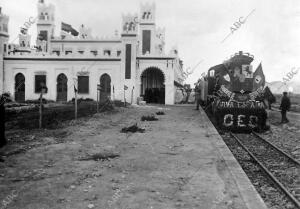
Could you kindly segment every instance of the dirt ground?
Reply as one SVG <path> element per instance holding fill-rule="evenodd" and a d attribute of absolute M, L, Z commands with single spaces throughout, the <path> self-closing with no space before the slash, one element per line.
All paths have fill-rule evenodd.
<path fill-rule="evenodd" d="M 195 111 L 193 106 L 149 106 L 137 107 L 119 108 L 111 112 L 101 113 L 88 118 L 82 118 L 77 121 L 65 122 L 60 129 L 42 131 L 38 130 L 26 131 L 14 130 L 7 133 L 9 140 L 9 145 L 0 151 L 0 155 L 4 162 L 0 162 L 0 209 L 6 208 L 11 209 L 83 209 L 87 208 L 114 209 L 167 209 L 172 208 L 235 209 L 243 209 L 245 206 L 227 167 L 209 139 L 214 136 L 209 133 L 201 112 Z M 121 133 L 120 129 L 135 124 L 145 129 L 145 133 Z M 158 111 L 162 111 L 166 114 L 157 116 L 158 121 L 140 121 L 142 115 L 149 115 Z"/>

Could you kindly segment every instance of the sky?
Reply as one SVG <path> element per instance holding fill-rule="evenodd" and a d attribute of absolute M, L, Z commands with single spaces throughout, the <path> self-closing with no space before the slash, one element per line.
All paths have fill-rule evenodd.
<path fill-rule="evenodd" d="M 300 0 L 294 0 L 200 0 L 109 0 L 45 0 L 46 3 L 51 3 L 55 5 L 56 21 L 56 36 L 60 35 L 60 25 L 62 21 L 72 25 L 77 30 L 82 23 L 91 28 L 93 36 L 112 36 L 116 30 L 121 31 L 122 14 L 139 13 L 141 3 L 156 3 L 156 27 L 166 27 L 166 54 L 174 46 L 178 47 L 179 55 L 184 64 L 184 69 L 195 68 L 192 74 L 187 78 L 186 83 L 194 84 L 203 72 L 207 72 L 209 68 L 222 62 L 238 51 L 248 52 L 254 56 L 253 66 L 255 70 L 261 61 L 267 82 L 280 81 L 293 69 L 300 69 Z M 0 5 L 2 12 L 10 17 L 9 24 L 10 41 L 17 43 L 15 39 L 19 33 L 19 29 L 29 18 L 37 15 L 37 0 L 1 0 Z M 32 25 L 28 32 L 32 35 L 32 45 L 36 41 L 36 26 Z M 293 81 L 300 82 L 300 71 L 292 77 Z M 240 20 L 242 22 L 239 27 L 233 25 Z"/>

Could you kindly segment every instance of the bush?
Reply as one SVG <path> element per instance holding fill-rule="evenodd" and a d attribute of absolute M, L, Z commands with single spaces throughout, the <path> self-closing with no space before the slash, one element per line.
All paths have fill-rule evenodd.
<path fill-rule="evenodd" d="M 156 121 L 159 119 L 157 118 L 153 115 L 150 116 L 143 116 L 141 117 L 141 121 Z"/>
<path fill-rule="evenodd" d="M 141 128 L 138 127 L 137 124 L 134 124 L 134 125 L 127 127 L 122 128 L 121 133 L 125 133 L 130 132 L 134 133 L 137 132 L 144 133 L 145 131 L 145 129 Z"/>
<path fill-rule="evenodd" d="M 82 98 L 78 98 L 77 101 L 78 105 L 79 104 L 82 102 L 90 102 L 95 101 L 91 98 L 84 98 L 86 99 Z M 73 103 L 74 105 L 75 101 L 75 98 L 72 98 L 69 102 L 69 103 Z"/>
<path fill-rule="evenodd" d="M 6 103 L 14 101 L 13 100 L 11 94 L 8 92 L 6 92 L 2 94 L 3 95 L 1 96 L 5 98 L 5 101 Z"/>
<path fill-rule="evenodd" d="M 39 99 L 33 100 L 26 100 L 25 103 L 32 104 L 40 104 L 40 97 Z M 42 102 L 43 104 L 47 104 L 49 102 L 44 98 L 42 98 Z"/>

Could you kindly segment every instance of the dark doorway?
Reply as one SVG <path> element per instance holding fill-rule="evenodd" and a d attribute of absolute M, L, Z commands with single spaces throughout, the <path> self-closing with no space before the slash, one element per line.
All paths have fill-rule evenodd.
<path fill-rule="evenodd" d="M 165 90 L 164 79 L 164 75 L 160 69 L 156 68 L 147 68 L 143 73 L 141 77 L 141 96 L 143 96 L 145 101 L 148 103 L 154 103 L 165 104 Z"/>
<path fill-rule="evenodd" d="M 18 73 L 15 77 L 15 101 L 18 102 L 24 102 L 25 100 L 25 78 L 23 74 L 22 73 Z"/>
<path fill-rule="evenodd" d="M 103 74 L 100 78 L 100 84 L 101 88 L 100 93 L 100 103 L 102 102 L 106 102 L 109 98 L 110 100 L 111 92 L 111 79 L 109 75 L 107 74 Z"/>
<path fill-rule="evenodd" d="M 68 89 L 67 82 L 68 80 L 65 74 L 59 74 L 57 78 L 57 101 L 67 101 L 67 93 Z"/>

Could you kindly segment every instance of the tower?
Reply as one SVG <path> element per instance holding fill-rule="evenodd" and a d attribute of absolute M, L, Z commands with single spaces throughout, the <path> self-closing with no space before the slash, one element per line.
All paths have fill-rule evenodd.
<path fill-rule="evenodd" d="M 30 48 L 31 34 L 30 36 L 27 32 L 28 30 L 24 28 L 22 28 L 19 35 L 19 50 L 26 53 L 30 53 L 31 52 Z"/>
<path fill-rule="evenodd" d="M 155 44 L 155 54 L 162 55 L 160 54 L 164 54 L 165 50 L 165 28 L 157 28 L 156 30 L 154 46 Z"/>
<path fill-rule="evenodd" d="M 121 68 L 122 76 L 124 79 L 124 83 L 128 88 L 131 92 L 132 88 L 133 90 L 135 85 L 136 70 L 136 66 L 137 46 L 137 30 L 138 32 L 137 25 L 138 14 L 133 15 L 129 14 L 127 15 L 123 15 L 122 20 L 122 31 L 121 35 L 122 45 L 122 50 L 123 52 L 121 56 L 122 61 Z M 131 100 L 131 96 L 129 93 L 125 95 L 126 99 L 126 101 L 130 101 Z M 135 98 L 134 94 L 132 98 Z M 120 88 L 124 88 L 123 86 Z"/>
<path fill-rule="evenodd" d="M 8 32 L 8 27 L 9 17 L 3 14 L 2 12 L 2 8 L 0 6 L 0 94 L 2 94 L 4 89 L 4 61 L 3 57 L 7 52 L 9 35 Z"/>
<path fill-rule="evenodd" d="M 50 40 L 54 37 L 55 21 L 55 9 L 54 5 L 51 4 L 47 5 L 46 4 L 43 0 L 39 0 L 38 5 L 38 12 L 37 31 L 38 36 L 37 39 L 37 47 L 38 47 L 43 51 L 49 52 L 50 50 Z"/>
<path fill-rule="evenodd" d="M 139 50 L 139 54 L 144 55 L 149 54 L 153 54 L 155 50 L 155 36 L 156 38 L 155 29 L 155 15 L 156 7 L 154 3 L 150 4 L 146 3 L 147 4 L 141 4 L 140 17 L 140 24 L 139 22 L 140 27 Z"/>

